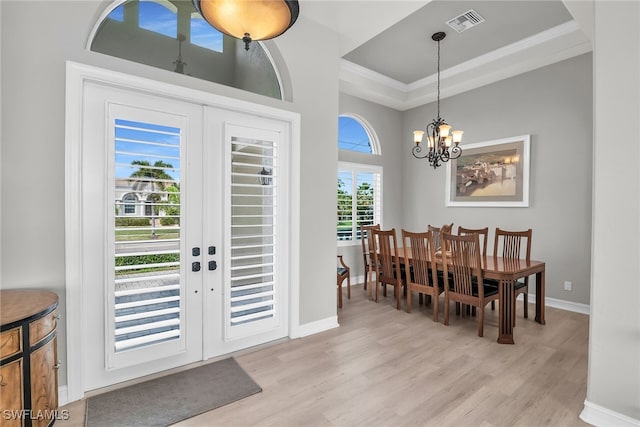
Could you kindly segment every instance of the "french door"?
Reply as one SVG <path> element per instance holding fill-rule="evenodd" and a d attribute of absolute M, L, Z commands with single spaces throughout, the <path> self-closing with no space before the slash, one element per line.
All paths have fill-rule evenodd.
<path fill-rule="evenodd" d="M 82 222 L 83 380 L 84 392 L 288 336 L 288 283 L 287 262 L 288 148 L 290 133 L 286 122 L 214 106 L 208 106 L 99 83 L 86 82 L 84 87 L 81 156 L 82 201 L 80 205 Z"/>

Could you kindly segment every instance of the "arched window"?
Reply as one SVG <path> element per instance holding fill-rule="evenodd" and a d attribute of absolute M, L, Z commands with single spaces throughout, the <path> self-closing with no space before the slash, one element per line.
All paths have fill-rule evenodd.
<path fill-rule="evenodd" d="M 382 178 L 382 167 L 366 163 L 356 163 L 340 161 L 338 165 L 337 188 L 337 240 L 343 244 L 353 244 L 363 237 L 360 232 L 361 227 L 373 225 L 381 222 Z M 338 149 L 372 155 L 380 155 L 380 148 L 374 133 L 362 118 L 344 115 L 339 117 L 338 140 Z"/>
<path fill-rule="evenodd" d="M 136 204 L 138 200 L 136 196 L 130 193 L 125 195 L 122 199 L 124 203 L 124 212 L 122 212 L 126 215 L 135 215 L 136 213 Z"/>
<path fill-rule="evenodd" d="M 191 1 L 177 0 L 115 0 L 95 27 L 89 42 L 89 50 L 175 72 L 283 100 L 280 79 L 269 54 L 265 50 L 261 42 L 252 43 L 247 52 L 242 41 L 222 34 L 205 22 L 195 9 Z"/>
<path fill-rule="evenodd" d="M 343 115 L 339 117 L 338 130 L 338 149 L 373 154 L 380 154 L 379 146 L 368 127 L 361 118 L 357 118 L 352 116 Z"/>

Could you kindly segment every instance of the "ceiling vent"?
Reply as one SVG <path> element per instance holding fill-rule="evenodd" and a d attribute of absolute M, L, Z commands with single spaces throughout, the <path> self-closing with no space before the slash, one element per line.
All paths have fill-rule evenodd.
<path fill-rule="evenodd" d="M 456 31 L 460 33 L 485 21 L 483 17 L 473 10 L 469 10 L 463 14 L 456 17 L 448 21 L 447 24 Z"/>

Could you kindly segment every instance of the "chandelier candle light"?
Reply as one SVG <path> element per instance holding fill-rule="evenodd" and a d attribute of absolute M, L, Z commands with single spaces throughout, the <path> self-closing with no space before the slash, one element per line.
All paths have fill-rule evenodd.
<path fill-rule="evenodd" d="M 428 142 L 428 151 L 423 154 L 421 144 L 425 131 L 419 130 L 413 131 L 415 145 L 412 149 L 413 156 L 420 159 L 427 158 L 431 166 L 435 169 L 441 165 L 441 162 L 445 162 L 460 157 L 462 150 L 459 146 L 462 138 L 463 130 L 457 130 L 451 131 L 451 126 L 444 121 L 440 116 L 440 41 L 444 39 L 446 35 L 444 32 L 437 32 L 432 35 L 432 40 L 437 41 L 437 117 L 427 125 L 426 130 Z"/>
<path fill-rule="evenodd" d="M 279 36 L 288 30 L 297 20 L 299 13 L 299 4 L 297 0 L 191 0 L 196 9 L 208 23 L 219 31 L 229 36 L 242 40 L 245 44 L 245 50 L 249 50 L 250 41 L 266 40 Z"/>

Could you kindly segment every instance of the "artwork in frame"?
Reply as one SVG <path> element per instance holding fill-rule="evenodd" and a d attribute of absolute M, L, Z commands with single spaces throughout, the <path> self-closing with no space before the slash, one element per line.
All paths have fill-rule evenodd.
<path fill-rule="evenodd" d="M 459 158 L 451 160 L 447 163 L 446 196 L 446 206 L 482 207 L 529 207 L 529 182 L 530 134 L 512 137 L 461 146 L 463 152 Z"/>

